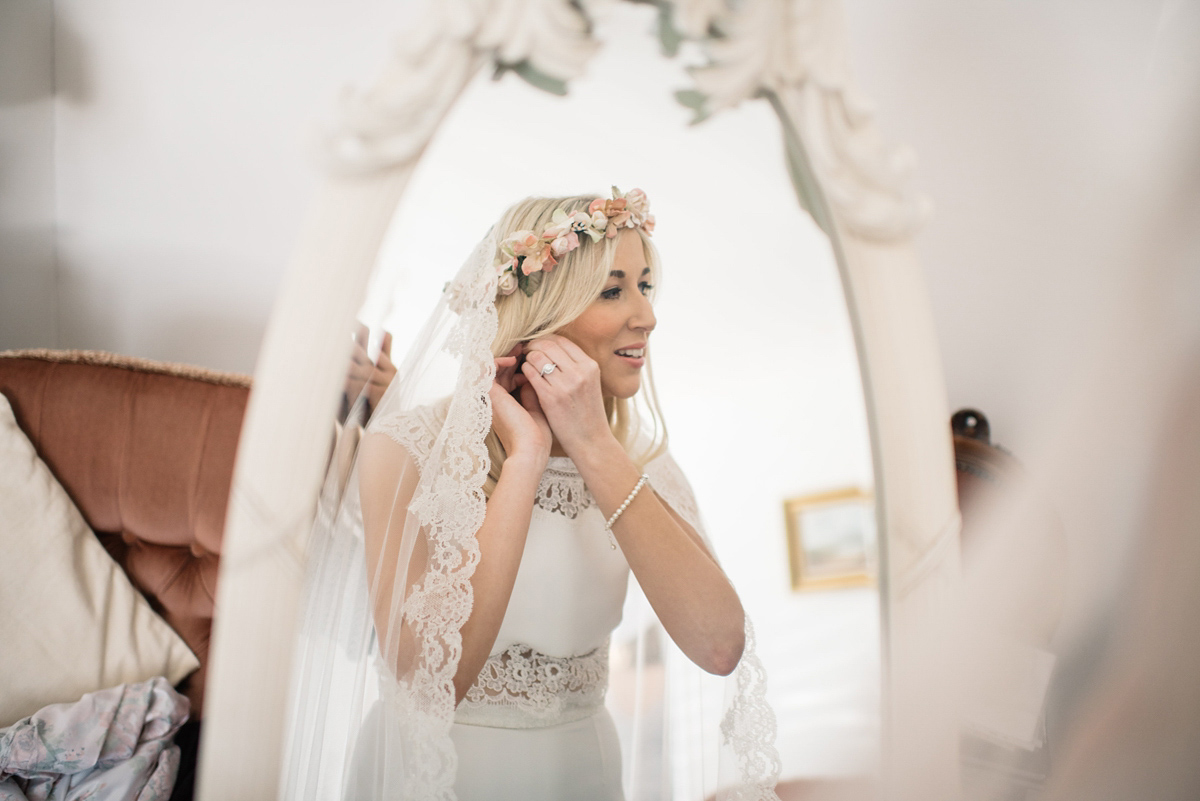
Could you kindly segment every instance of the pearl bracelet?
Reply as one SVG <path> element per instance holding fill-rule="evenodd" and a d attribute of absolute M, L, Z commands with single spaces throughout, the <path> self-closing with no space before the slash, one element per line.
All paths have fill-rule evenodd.
<path fill-rule="evenodd" d="M 611 530 L 613 525 L 634 499 L 642 488 L 649 480 L 648 474 L 642 474 L 639 480 L 623 503 L 618 508 L 605 524 L 604 529 L 608 534 L 610 541 L 611 548 L 615 550 L 617 546 L 616 542 Z"/>

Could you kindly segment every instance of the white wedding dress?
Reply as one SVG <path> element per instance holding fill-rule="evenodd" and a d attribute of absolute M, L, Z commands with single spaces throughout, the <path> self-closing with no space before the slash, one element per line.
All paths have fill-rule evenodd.
<path fill-rule="evenodd" d="M 765 673 L 753 650 L 753 627 L 746 621 L 746 648 L 735 675 L 724 680 L 726 702 L 719 716 L 707 716 L 666 748 L 667 699 L 679 688 L 677 709 L 690 709 L 703 694 L 705 679 L 676 656 L 683 679 L 666 688 L 664 662 L 646 643 L 660 636 L 645 598 L 630 592 L 628 633 L 610 699 L 621 724 L 622 748 L 604 703 L 609 681 L 608 647 L 632 586 L 623 553 L 610 544 L 601 514 L 569 459 L 552 459 L 543 476 L 512 596 L 490 658 L 465 699 L 456 705 L 452 681 L 461 653 L 461 629 L 473 606 L 470 577 L 481 557 L 476 534 L 486 518 L 487 441 L 498 317 L 495 305 L 497 234 L 493 229 L 450 283 L 368 423 L 361 442 L 377 434 L 388 436 L 404 453 L 379 440 L 355 451 L 356 437 L 340 440 L 320 498 L 306 552 L 307 572 L 296 650 L 281 797 L 294 801 L 439 799 L 622 799 L 624 793 L 659 798 L 662 786 L 730 788 L 737 799 L 778 801 L 772 789 L 779 770 L 773 714 L 765 700 Z M 645 464 L 652 490 L 704 539 L 694 494 L 675 462 L 665 453 Z M 631 426 L 646 438 L 630 450 L 639 455 L 664 436 L 634 405 Z M 376 623 L 387 633 L 380 644 Z"/>
<path fill-rule="evenodd" d="M 604 526 L 604 519 L 570 458 L 552 457 L 540 482 L 523 555 L 507 610 L 491 654 L 477 680 L 457 709 L 451 735 L 457 754 L 456 794 L 460 801 L 562 801 L 613 801 L 623 799 L 620 748 L 615 727 L 604 703 L 608 680 L 608 639 L 621 618 L 630 571 L 621 551 L 613 548 Z M 376 703 L 360 732 L 354 775 L 375 776 L 372 754 L 388 753 L 382 746 L 391 735 L 386 704 Z M 372 798 L 372 793 L 351 779 L 348 798 Z"/>

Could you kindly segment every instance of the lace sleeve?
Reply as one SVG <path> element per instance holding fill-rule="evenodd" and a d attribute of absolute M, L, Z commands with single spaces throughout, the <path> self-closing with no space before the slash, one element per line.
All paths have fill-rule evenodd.
<path fill-rule="evenodd" d="M 657 495 L 693 528 L 701 538 L 711 554 L 716 557 L 711 541 L 706 532 L 693 491 L 684 474 L 669 452 L 665 452 L 645 465 L 645 472 L 650 478 L 650 483 Z"/>
<path fill-rule="evenodd" d="M 419 406 L 402 412 L 372 418 L 367 431 L 385 434 L 406 449 L 413 458 L 419 468 L 423 468 L 445 419 L 446 403 Z"/>

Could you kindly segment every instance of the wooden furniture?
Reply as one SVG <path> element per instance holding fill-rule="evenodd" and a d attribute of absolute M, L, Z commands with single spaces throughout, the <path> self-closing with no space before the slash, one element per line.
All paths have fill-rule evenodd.
<path fill-rule="evenodd" d="M 1065 533 L 1061 519 L 1021 464 L 1009 451 L 991 442 L 989 421 L 981 411 L 962 408 L 951 417 L 956 466 L 958 499 L 962 517 L 962 560 L 967 568 L 980 548 L 989 548 L 989 559 L 1006 558 L 1021 566 L 1023 587 L 1014 582 L 1014 597 L 1008 602 L 994 605 L 999 609 L 1006 609 L 1014 621 L 993 621 L 1003 630 L 1032 646 L 1047 647 L 1056 631 L 1064 608 L 1068 565 Z M 1010 629 L 1019 625 L 1019 633 Z"/>
<path fill-rule="evenodd" d="M 974 611 L 973 627 L 986 636 L 999 638 L 1017 652 L 1050 656 L 1052 640 L 1064 608 L 1067 565 L 1065 533 L 1060 519 L 1013 454 L 991 442 L 989 421 L 980 411 L 964 408 L 951 416 L 959 500 L 962 517 L 962 555 L 968 603 Z M 1045 739 L 1045 721 L 1041 720 L 1041 741 L 1037 747 L 1017 747 L 971 727 L 969 716 L 960 741 L 964 796 L 985 801 L 1007 801 L 1037 796 L 1050 773 L 1051 749 Z"/>

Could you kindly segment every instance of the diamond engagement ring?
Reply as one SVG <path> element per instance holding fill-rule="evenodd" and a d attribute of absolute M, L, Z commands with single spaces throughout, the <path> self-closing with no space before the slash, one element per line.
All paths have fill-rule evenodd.
<path fill-rule="evenodd" d="M 553 372 L 557 369 L 557 365 L 552 362 L 548 362 L 540 371 L 540 375 L 543 377 L 547 376 Z"/>

